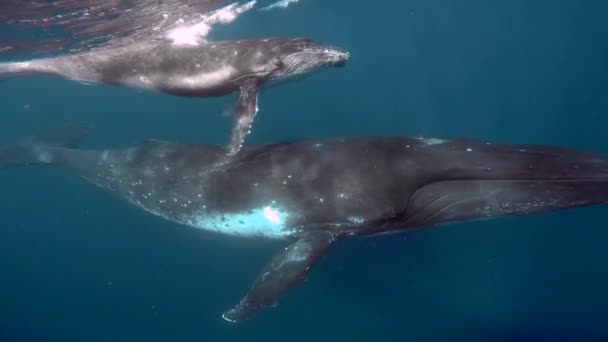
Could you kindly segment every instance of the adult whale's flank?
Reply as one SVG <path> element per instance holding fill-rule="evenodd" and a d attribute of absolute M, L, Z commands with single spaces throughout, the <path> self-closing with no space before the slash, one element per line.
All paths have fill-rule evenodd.
<path fill-rule="evenodd" d="M 250 317 L 260 309 L 273 304 L 290 288 L 303 281 L 309 270 L 337 240 L 348 237 L 407 231 L 451 222 L 547 212 L 577 207 L 608 203 L 608 158 L 590 153 L 545 146 L 512 146 L 460 140 L 446 141 L 436 139 L 394 138 L 335 140 L 319 142 L 306 141 L 262 146 L 247 146 L 235 157 L 227 158 L 221 146 L 179 144 L 149 140 L 141 146 L 117 150 L 92 151 L 72 149 L 84 134 L 77 128 L 67 126 L 9 146 L 0 147 L 0 168 L 39 164 L 62 166 L 79 174 L 90 181 L 123 197 L 136 206 L 176 223 L 207 230 L 244 237 L 256 236 L 291 241 L 265 267 L 240 303 L 222 315 L 226 320 L 237 322 Z"/>
<path fill-rule="evenodd" d="M 111 48 L 100 48 L 84 53 L 20 62 L 0 63 L 0 78 L 24 75 L 43 75 L 60 77 L 85 83 L 95 83 L 125 86 L 157 91 L 178 96 L 195 97 L 218 97 L 239 91 L 238 101 L 234 109 L 234 124 L 228 154 L 236 154 L 240 149 L 258 111 L 258 96 L 261 89 L 268 82 L 308 74 L 323 67 L 345 65 L 350 53 L 335 47 L 328 46 L 306 38 L 268 38 L 262 39 L 212 42 L 196 45 L 174 45 L 168 41 L 146 42 Z"/>

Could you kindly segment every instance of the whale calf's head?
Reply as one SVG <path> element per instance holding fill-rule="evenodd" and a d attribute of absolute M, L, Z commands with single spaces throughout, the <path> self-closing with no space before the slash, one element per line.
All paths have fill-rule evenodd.
<path fill-rule="evenodd" d="M 323 67 L 339 67 L 344 66 L 349 57 L 349 53 L 339 48 L 322 44 L 310 39 L 304 38 L 289 39 L 273 38 L 256 42 L 247 53 L 238 54 L 241 59 L 241 68 L 239 68 L 249 75 L 256 75 L 267 80 L 280 80 L 309 74 Z"/>
<path fill-rule="evenodd" d="M 274 62 L 276 67 L 269 78 L 273 79 L 277 79 L 295 76 L 312 72 L 323 67 L 340 67 L 344 66 L 350 55 L 347 51 L 336 47 L 321 44 L 313 40 L 304 38 L 281 41 L 275 48 L 276 56 Z"/>

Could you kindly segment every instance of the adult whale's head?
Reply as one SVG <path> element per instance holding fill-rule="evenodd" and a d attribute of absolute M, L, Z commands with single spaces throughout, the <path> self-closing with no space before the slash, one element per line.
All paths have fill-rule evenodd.
<path fill-rule="evenodd" d="M 345 65 L 350 55 L 348 51 L 332 46 L 323 44 L 308 38 L 295 38 L 291 39 L 279 38 L 271 38 L 252 41 L 241 41 L 242 49 L 236 58 L 240 59 L 236 64 L 243 75 L 240 77 L 253 77 L 267 81 L 278 81 L 295 77 L 304 76 L 324 67 L 341 67 Z"/>

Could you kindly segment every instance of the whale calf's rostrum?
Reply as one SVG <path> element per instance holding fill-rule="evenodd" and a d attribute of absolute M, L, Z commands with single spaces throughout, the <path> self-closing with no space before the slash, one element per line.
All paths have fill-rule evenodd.
<path fill-rule="evenodd" d="M 238 153 L 252 125 L 258 110 L 258 98 L 260 90 L 269 82 L 285 80 L 308 74 L 325 67 L 337 67 L 344 66 L 349 57 L 349 53 L 336 47 L 328 46 L 307 38 L 265 38 L 247 40 L 211 42 L 194 45 L 175 45 L 167 41 L 148 41 L 122 46 L 99 48 L 83 53 L 20 62 L 0 63 L 0 78 L 8 77 L 45 75 L 59 77 L 85 83 L 132 87 L 160 92 L 177 96 L 192 97 L 217 97 L 239 92 L 238 101 L 233 112 L 235 121 L 228 149 L 230 156 Z"/>
<path fill-rule="evenodd" d="M 150 140 L 140 146 L 122 149 L 94 151 L 73 148 L 87 132 L 74 125 L 68 125 L 11 145 L 0 146 L 0 168 L 17 167 L 36 164 L 61 166 L 78 174 L 97 185 L 115 193 L 142 209 L 176 223 L 205 230 L 243 237 L 252 236 L 286 240 L 286 246 L 267 264 L 239 303 L 222 315 L 227 321 L 237 322 L 250 318 L 262 308 L 275 304 L 286 291 L 302 282 L 309 271 L 335 242 L 350 236 L 364 236 L 393 232 L 402 232 L 446 223 L 547 212 L 608 203 L 608 157 L 570 149 L 544 146 L 501 145 L 475 141 L 410 138 L 405 137 L 293 142 L 259 146 L 246 146 L 237 156 L 227 157 L 222 146 L 181 144 Z"/>

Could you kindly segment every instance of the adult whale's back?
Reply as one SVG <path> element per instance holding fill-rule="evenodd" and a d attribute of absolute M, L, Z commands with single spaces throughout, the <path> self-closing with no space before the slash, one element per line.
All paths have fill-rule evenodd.
<path fill-rule="evenodd" d="M 245 148 L 237 157 L 227 158 L 219 146 L 178 144 L 150 140 L 141 146 L 119 150 L 90 151 L 67 148 L 83 135 L 60 129 L 54 133 L 0 148 L 0 168 L 39 164 L 65 166 L 100 186 L 115 192 L 137 206 L 172 221 L 202 229 L 240 236 L 254 236 L 295 240 L 270 261 L 241 302 L 223 315 L 227 320 L 236 321 L 246 319 L 262 308 L 276 302 L 284 292 L 304 279 L 310 269 L 336 240 L 353 235 L 367 235 L 403 231 L 452 222 L 545 212 L 608 203 L 608 158 L 590 153 L 546 146 L 514 146 L 462 140 L 444 141 L 436 139 L 389 138 L 336 140 L 316 142 L 308 141 Z"/>
<path fill-rule="evenodd" d="M 195 45 L 175 45 L 163 40 L 139 42 L 124 46 L 100 48 L 77 54 L 20 62 L 0 63 L 0 77 L 12 77 L 28 75 L 42 75 L 59 77 L 86 83 L 98 83 L 132 87 L 156 91 L 178 96 L 195 97 L 214 97 L 239 92 L 239 99 L 234 109 L 235 122 L 229 147 L 229 154 L 236 154 L 240 149 L 258 111 L 258 98 L 260 90 L 266 83 L 308 74 L 323 67 L 344 65 L 349 56 L 348 52 L 304 38 L 265 38 L 245 40 L 213 42 Z"/>

